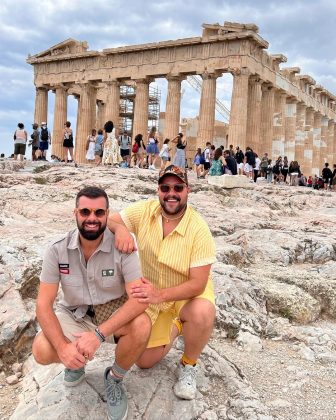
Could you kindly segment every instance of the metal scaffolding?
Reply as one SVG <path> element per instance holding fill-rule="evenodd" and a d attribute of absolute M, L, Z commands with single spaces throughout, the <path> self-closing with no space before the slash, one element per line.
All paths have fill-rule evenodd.
<path fill-rule="evenodd" d="M 132 137 L 134 114 L 134 105 L 136 94 L 136 85 L 121 85 L 120 88 L 120 113 L 119 132 L 127 131 L 128 135 Z M 149 86 L 149 94 L 148 117 L 148 127 L 149 129 L 154 126 L 158 129 L 159 122 L 160 106 L 161 93 L 157 87 Z"/>

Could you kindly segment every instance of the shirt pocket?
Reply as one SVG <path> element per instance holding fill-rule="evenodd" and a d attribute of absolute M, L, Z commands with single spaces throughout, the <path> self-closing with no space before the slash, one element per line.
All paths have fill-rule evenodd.
<path fill-rule="evenodd" d="M 119 285 L 120 281 L 119 283 L 114 275 L 110 276 L 103 276 L 101 279 L 101 283 L 103 288 L 106 289 L 112 289 L 110 290 L 116 289 Z"/>
<path fill-rule="evenodd" d="M 83 280 L 81 275 L 71 275 L 61 274 L 61 283 L 62 289 L 64 296 L 64 298 L 69 305 L 82 305 L 84 302 L 84 293 Z"/>

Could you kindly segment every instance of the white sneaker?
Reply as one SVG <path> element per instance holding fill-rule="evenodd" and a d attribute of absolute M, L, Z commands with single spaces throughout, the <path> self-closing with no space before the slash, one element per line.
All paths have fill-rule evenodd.
<path fill-rule="evenodd" d="M 182 399 L 191 400 L 195 398 L 197 390 L 196 387 L 196 377 L 198 368 L 197 366 L 187 365 L 185 366 L 179 363 L 178 370 L 178 379 L 174 386 L 174 392 L 176 396 Z"/>
<path fill-rule="evenodd" d="M 149 165 L 149 169 L 152 170 L 156 170 L 155 166 L 151 165 Z"/>

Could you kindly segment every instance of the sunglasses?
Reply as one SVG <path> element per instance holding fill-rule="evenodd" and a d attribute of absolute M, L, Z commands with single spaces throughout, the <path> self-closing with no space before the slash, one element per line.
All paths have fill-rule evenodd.
<path fill-rule="evenodd" d="M 107 209 L 97 208 L 99 209 L 89 208 L 76 208 L 75 211 L 80 214 L 80 216 L 84 217 L 88 217 L 91 215 L 92 211 L 96 217 L 99 218 L 103 217 L 107 214 L 108 210 Z"/>
<path fill-rule="evenodd" d="M 186 186 L 185 184 L 176 184 L 171 186 L 171 185 L 164 184 L 160 184 L 158 187 L 161 192 L 163 193 L 167 193 L 171 191 L 172 190 L 177 193 L 181 193 L 183 191 Z"/>

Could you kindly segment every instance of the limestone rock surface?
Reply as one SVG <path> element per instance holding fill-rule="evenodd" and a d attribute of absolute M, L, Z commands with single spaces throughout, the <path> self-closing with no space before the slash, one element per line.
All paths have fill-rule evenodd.
<path fill-rule="evenodd" d="M 202 356 L 197 399 L 191 402 L 177 400 L 173 395 L 174 371 L 182 350 L 174 348 L 166 359 L 152 370 L 144 371 L 134 368 L 127 376 L 126 385 L 130 401 L 130 419 L 222 419 L 319 418 L 332 419 L 334 414 L 336 382 L 335 378 L 336 346 L 335 326 L 336 306 L 336 195 L 328 192 L 259 183 L 251 188 L 219 188 L 189 174 L 191 189 L 189 201 L 202 215 L 209 225 L 217 246 L 217 261 L 213 267 L 217 315 L 214 333 Z M 114 169 L 107 167 L 31 164 L 18 168 L 7 162 L 0 167 L 0 368 L 9 376 L 14 362 L 24 361 L 22 391 L 12 419 L 100 419 L 105 417 L 105 399 L 102 376 L 105 367 L 113 362 L 114 354 L 111 346 L 101 348 L 93 361 L 88 364 L 86 381 L 77 388 L 66 390 L 62 384 L 62 365 L 37 366 L 29 355 L 30 346 L 37 329 L 34 306 L 44 250 L 47 244 L 75 226 L 72 212 L 76 193 L 86 185 L 97 185 L 106 189 L 111 201 L 111 209 L 118 211 L 135 201 L 155 197 L 158 173 L 142 170 Z M 307 372 L 306 376 L 299 376 L 300 371 Z M 318 391 L 315 380 L 320 384 Z"/>

